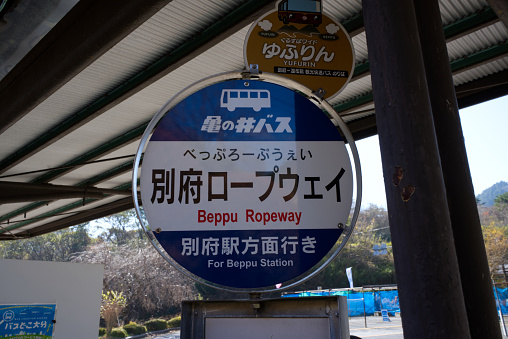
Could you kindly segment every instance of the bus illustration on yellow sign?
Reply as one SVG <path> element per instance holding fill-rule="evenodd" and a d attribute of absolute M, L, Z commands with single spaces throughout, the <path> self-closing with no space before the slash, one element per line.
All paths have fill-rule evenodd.
<path fill-rule="evenodd" d="M 278 16 L 279 20 L 286 24 L 290 22 L 295 23 L 307 24 L 311 24 L 316 27 L 320 25 L 322 21 L 321 4 L 321 0 L 307 0 L 303 1 L 291 0 L 282 0 L 278 5 Z"/>
<path fill-rule="evenodd" d="M 258 19 L 251 27 L 245 40 L 244 49 L 244 60 L 248 69 L 254 64 L 260 71 L 273 73 L 288 77 L 305 85 L 315 91 L 324 91 L 324 98 L 329 99 L 339 93 L 347 84 L 352 77 L 355 61 L 353 46 L 350 38 L 343 26 L 323 13 L 321 0 L 282 0 L 277 3 L 276 8 Z"/>

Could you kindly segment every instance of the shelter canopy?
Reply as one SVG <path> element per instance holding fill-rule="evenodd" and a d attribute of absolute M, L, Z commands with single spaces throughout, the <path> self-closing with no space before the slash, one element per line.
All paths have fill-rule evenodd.
<path fill-rule="evenodd" d="M 185 87 L 205 77 L 226 71 L 239 71 L 244 68 L 243 42 L 250 25 L 262 14 L 275 8 L 275 1 L 257 0 L 222 0 L 212 1 L 158 0 L 133 1 L 65 0 L 59 1 L 7 0 L 0 13 L 0 240 L 32 237 L 102 217 L 131 208 L 131 173 L 134 153 L 147 123 L 166 101 Z M 508 94 L 508 45 L 507 12 L 497 8 L 502 2 L 494 0 L 440 0 L 440 6 L 443 25 L 459 108 L 467 107 Z M 357 140 L 377 134 L 367 47 L 360 0 L 325 1 L 322 10 L 342 24 L 351 35 L 356 55 L 356 66 L 350 85 L 330 102 L 346 122 Z"/>

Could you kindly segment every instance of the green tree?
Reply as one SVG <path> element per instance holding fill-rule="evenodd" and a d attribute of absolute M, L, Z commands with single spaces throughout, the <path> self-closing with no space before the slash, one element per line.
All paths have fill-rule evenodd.
<path fill-rule="evenodd" d="M 494 201 L 496 197 L 504 193 L 508 193 L 508 183 L 503 181 L 502 181 L 493 185 L 485 190 L 476 197 L 487 207 L 490 207 L 494 205 Z"/>
<path fill-rule="evenodd" d="M 504 225 L 508 225 L 508 191 L 507 193 L 501 194 L 496 197 L 494 201 L 493 213 L 498 222 L 499 222 Z"/>
<path fill-rule="evenodd" d="M 508 261 L 508 193 L 504 193 L 496 196 L 494 200 L 494 205 L 490 207 L 478 206 L 479 213 L 488 260 L 491 277 L 494 279 L 500 280 L 496 273 Z M 502 278 L 505 282 L 508 278 L 505 274 L 504 270 L 502 270 Z"/>
<path fill-rule="evenodd" d="M 324 289 L 349 287 L 349 283 L 345 271 L 347 267 L 352 267 L 354 286 L 396 284 L 393 256 L 391 249 L 391 243 L 386 239 L 390 239 L 387 212 L 381 207 L 373 205 L 366 209 L 361 211 L 354 231 L 349 241 L 335 259 L 321 272 L 297 288 L 301 290 L 315 289 L 318 285 Z M 389 249 L 388 254 L 380 255 L 374 255 L 373 248 L 375 244 L 379 245 L 382 243 L 386 243 Z"/>
<path fill-rule="evenodd" d="M 118 246 L 126 244 L 133 239 L 137 239 L 138 240 L 143 239 L 144 235 L 138 221 L 136 213 L 134 209 L 130 209 L 104 218 L 98 219 L 96 223 L 97 232 L 99 232 L 99 239 L 101 240 Z"/>
<path fill-rule="evenodd" d="M 498 226 L 493 222 L 490 224 L 482 227 L 485 245 L 486 250 L 488 259 L 489 267 L 492 279 L 495 279 L 496 271 L 506 263 L 508 258 L 507 254 L 508 252 L 508 226 Z M 506 280 L 506 277 L 503 278 Z"/>
<path fill-rule="evenodd" d="M 369 232 L 376 232 L 372 234 L 374 234 L 382 240 L 382 241 L 391 242 L 391 235 L 389 227 L 388 212 L 382 207 L 378 206 L 374 204 L 370 204 L 367 208 L 363 209 L 358 217 L 357 226 L 358 231 L 362 231 L 360 229 L 368 226 L 370 228 Z"/>
<path fill-rule="evenodd" d="M 84 251 L 91 242 L 90 238 L 87 231 L 87 223 L 73 227 L 57 231 L 32 238 L 0 242 L 0 253 L 4 259 L 38 260 L 41 261 L 57 261 L 64 262 L 69 261 L 74 253 Z"/>
<path fill-rule="evenodd" d="M 501 194 L 497 196 L 494 200 L 494 205 L 499 207 L 506 206 L 508 205 L 508 192 Z"/>

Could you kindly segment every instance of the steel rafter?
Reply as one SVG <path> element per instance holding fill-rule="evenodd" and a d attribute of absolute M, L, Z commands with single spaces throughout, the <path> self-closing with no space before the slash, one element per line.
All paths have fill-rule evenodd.
<path fill-rule="evenodd" d="M 33 223 L 42 219 L 52 217 L 61 213 L 69 211 L 73 209 L 78 208 L 99 200 L 106 198 L 111 195 L 107 195 L 101 198 L 91 198 L 85 199 L 68 204 L 51 211 L 46 212 L 31 219 L 26 221 L 21 221 L 15 222 L 13 226 L 4 227 L 0 230 L 0 234 L 17 229 L 26 225 Z M 115 190 L 122 191 L 127 190 L 131 188 L 131 182 L 129 182 L 118 186 L 113 189 Z M 127 199 L 132 201 L 132 198 L 125 198 Z"/>
<path fill-rule="evenodd" d="M 137 27 L 173 0 L 152 0 L 138 1 L 110 0 L 106 2 L 99 0 L 80 0 L 55 26 L 0 82 L 0 102 L 2 102 L 2 115 L 0 115 L 0 134 L 8 128 L 61 87 L 65 83 L 84 69 L 96 59 L 129 34 Z M 96 29 L 89 29 L 92 22 Z"/>
<path fill-rule="evenodd" d="M 132 141 L 141 135 L 146 127 L 145 124 L 126 134 L 111 140 L 99 148 L 88 153 L 66 164 L 67 165 L 72 164 L 79 165 L 81 162 L 102 156 L 114 149 L 116 149 Z M 507 47 L 507 43 L 503 43 L 491 48 L 473 54 L 465 60 L 461 59 L 451 62 L 451 66 L 455 73 L 460 71 L 464 68 L 469 67 L 470 63 L 481 62 L 487 60 L 492 60 L 493 57 L 499 58 L 508 55 Z M 372 92 L 369 92 L 352 100 L 333 106 L 338 113 L 349 111 L 362 106 L 372 104 L 373 100 Z M 8 220 L 16 216 L 24 214 L 30 211 L 47 204 L 49 201 L 34 203 L 0 217 L 0 221 Z M 51 171 L 44 175 L 32 181 L 32 183 L 43 183 L 62 175 L 70 169 L 62 169 L 60 170 Z M 376 132 L 375 128 L 370 127 L 369 132 Z M 363 133 L 364 137 L 371 136 L 368 134 Z M 357 134 L 358 136 L 363 134 Z"/>
<path fill-rule="evenodd" d="M 97 102 L 56 127 L 51 132 L 51 137 L 46 140 L 35 140 L 7 158 L 0 162 L 0 173 L 10 168 L 40 149 L 45 147 L 57 139 L 82 125 L 94 117 L 110 108 L 155 80 L 163 76 L 161 72 L 168 73 L 178 66 L 187 56 L 196 54 L 199 43 L 194 40 L 181 46 L 177 52 L 172 53 L 151 66 L 145 75 L 143 71 L 131 79 L 127 84 L 113 90 L 108 98 L 102 98 Z M 493 24 L 499 20 L 491 8 L 488 7 L 444 27 L 446 39 L 450 41 L 469 33 L 473 30 Z M 133 141 L 141 135 L 146 127 L 147 122 L 125 134 L 112 139 L 100 147 L 90 151 L 68 162 L 64 166 L 79 166 L 84 162 L 99 158 Z M 496 45 L 462 58 L 452 61 L 450 65 L 455 73 L 469 68 L 476 64 L 485 63 L 508 55 L 507 42 L 502 42 Z M 366 137 L 376 133 L 375 116 L 371 115 L 348 123 L 357 137 Z M 345 113 L 366 105 L 372 104 L 372 93 L 368 92 L 358 97 L 333 106 L 340 113 Z M 363 17 L 360 13 L 342 23 L 348 31 L 357 34 L 363 31 Z M 26 213 L 49 203 L 51 201 L 41 201 L 24 207 L 0 217 L 1 222 Z M 69 169 L 52 170 L 30 182 L 34 183 L 45 183 L 67 173 Z M 370 74 L 368 59 L 355 67 L 354 80 Z M 219 30 L 230 32 L 233 28 L 223 27 L 217 23 L 207 29 L 207 33 Z M 97 176 L 76 185 L 76 187 L 90 185 L 97 181 Z M 59 213 L 60 208 L 46 213 L 49 217 Z M 215 41 L 209 34 L 205 34 L 204 40 L 211 39 Z M 76 208 L 75 204 L 65 205 L 70 209 Z M 101 174 L 102 180 L 106 180 L 109 176 Z M 265 1 L 261 6 L 265 5 L 274 1 Z M 6 231 L 0 230 L 0 234 Z M 76 117 L 82 114 L 81 118 Z M 223 23 L 225 19 L 219 22 Z"/>
<path fill-rule="evenodd" d="M 169 73 L 181 65 L 187 60 L 205 51 L 216 43 L 232 34 L 252 21 L 254 16 L 265 11 L 269 6 L 273 6 L 274 0 L 251 0 L 239 6 L 239 7 L 195 36 L 192 40 L 186 42 L 154 63 L 87 107 L 78 112 L 68 119 L 57 125 L 49 131 L 38 137 L 5 159 L 0 164 L 0 173 L 4 172 L 40 150 L 65 136 L 106 111 Z M 53 62 L 60 62 L 58 57 Z"/>
<path fill-rule="evenodd" d="M 133 162 L 134 161 L 130 161 L 118 166 L 92 178 L 87 179 L 73 186 L 76 187 L 85 187 L 95 185 L 106 180 L 127 172 L 132 170 Z M 49 201 L 41 201 L 33 203 L 6 214 L 0 217 L 0 222 L 9 220 L 17 216 L 25 214 L 45 205 L 49 204 L 52 201 L 48 200 Z"/>
<path fill-rule="evenodd" d="M 129 80 L 92 104 L 61 123 L 43 135 L 37 138 L 0 162 L 0 173 L 3 173 L 36 152 L 81 126 L 88 121 L 95 117 L 167 74 L 178 66 L 189 57 L 198 53 L 209 47 L 209 43 L 232 33 L 233 28 L 238 27 L 238 19 L 243 18 L 240 23 L 246 25 L 248 21 L 252 19 L 253 15 L 248 13 L 254 11 L 261 12 L 274 1 L 250 1 L 237 9 L 221 20 L 202 32 L 199 36 L 181 46 L 133 77 Z M 444 27 L 446 38 L 451 39 L 470 31 L 476 27 L 494 23 L 499 20 L 491 8 L 485 9 Z M 353 34 L 357 34 L 363 30 L 363 16 L 359 13 L 344 22 L 344 28 Z M 369 71 L 369 64 L 367 60 L 355 67 L 354 78 L 367 75 Z"/>

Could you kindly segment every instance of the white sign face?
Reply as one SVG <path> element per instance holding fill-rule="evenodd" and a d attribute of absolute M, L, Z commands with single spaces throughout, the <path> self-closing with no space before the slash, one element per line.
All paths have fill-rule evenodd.
<path fill-rule="evenodd" d="M 149 145 L 149 149 L 144 161 L 154 162 L 152 173 L 144 173 L 142 184 L 153 187 L 142 196 L 145 207 L 149 201 L 148 211 L 151 225 L 155 225 L 163 231 L 255 230 L 293 229 L 298 228 L 311 229 L 336 228 L 339 222 L 346 224 L 350 207 L 345 204 L 337 204 L 337 186 L 333 180 L 337 180 L 343 190 L 346 185 L 342 180 L 340 158 L 348 157 L 345 148 L 337 150 L 334 142 L 319 141 L 307 142 L 281 141 L 267 141 L 263 142 L 235 141 L 206 142 L 201 141 L 174 141 L 170 142 L 155 142 Z M 166 179 L 169 175 L 170 193 L 166 191 Z M 177 169 L 173 159 L 179 159 Z M 329 158 L 330 153 L 340 157 Z M 316 164 L 323 167 L 316 170 Z"/>
<path fill-rule="evenodd" d="M 209 86 L 187 97 L 164 116 L 155 129 L 145 152 L 141 173 L 141 195 L 146 216 L 156 238 L 170 256 L 182 266 L 199 277 L 218 284 L 238 288 L 254 288 L 268 286 L 292 279 L 312 268 L 329 252 L 340 236 L 342 229 L 339 224 L 346 225 L 352 203 L 353 177 L 349 156 L 339 132 L 322 111 L 308 99 L 282 86 L 259 81 L 232 80 Z"/>

